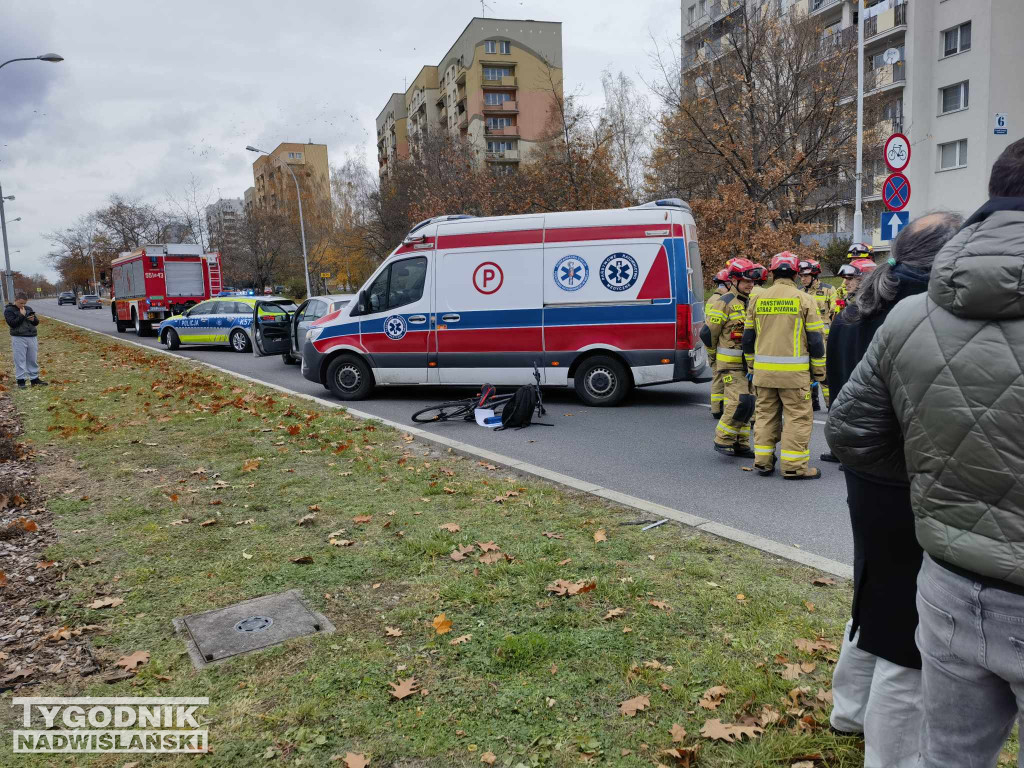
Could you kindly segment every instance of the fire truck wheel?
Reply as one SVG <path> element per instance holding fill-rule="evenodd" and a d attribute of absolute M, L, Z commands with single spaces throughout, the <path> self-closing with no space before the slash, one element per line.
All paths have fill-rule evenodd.
<path fill-rule="evenodd" d="M 251 344 L 248 336 L 244 330 L 236 329 L 230 334 L 229 341 L 232 348 L 235 352 L 243 353 L 251 351 Z"/>
<path fill-rule="evenodd" d="M 630 379 L 625 367 L 616 359 L 606 356 L 594 356 L 581 363 L 574 375 L 574 387 L 578 396 L 585 404 L 593 406 L 615 406 L 624 399 L 630 388 Z"/>
<path fill-rule="evenodd" d="M 177 350 L 180 346 L 180 340 L 178 335 L 172 327 L 165 332 L 164 342 L 169 350 Z"/>
<path fill-rule="evenodd" d="M 374 385 L 372 373 L 364 361 L 357 357 L 350 355 L 342 355 L 332 361 L 327 370 L 327 385 L 334 395 L 342 400 L 357 400 L 364 399 L 369 393 Z"/>
<path fill-rule="evenodd" d="M 141 321 L 137 313 L 133 313 L 135 333 L 138 337 L 142 337 L 150 335 L 152 331 L 152 327 L 151 323 Z"/>
<path fill-rule="evenodd" d="M 128 324 L 123 323 L 119 320 L 115 320 L 116 328 L 119 333 L 125 333 L 128 329 Z"/>

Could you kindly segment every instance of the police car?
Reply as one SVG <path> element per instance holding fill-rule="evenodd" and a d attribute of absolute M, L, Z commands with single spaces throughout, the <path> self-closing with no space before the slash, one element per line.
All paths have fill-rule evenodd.
<path fill-rule="evenodd" d="M 296 306 L 291 300 L 278 297 L 258 297 L 249 293 L 223 294 L 195 305 L 182 314 L 173 316 L 160 323 L 157 331 L 160 342 L 173 351 L 183 345 L 229 345 L 235 352 L 249 352 L 252 348 L 251 328 L 257 301 L 261 302 L 260 314 L 294 313 Z"/>

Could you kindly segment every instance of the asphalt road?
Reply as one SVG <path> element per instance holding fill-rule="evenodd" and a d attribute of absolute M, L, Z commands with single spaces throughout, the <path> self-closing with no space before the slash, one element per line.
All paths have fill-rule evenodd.
<path fill-rule="evenodd" d="M 461 422 L 430 425 L 426 428 L 457 440 L 725 524 L 848 564 L 852 563 L 852 544 L 843 477 L 836 465 L 817 461 L 817 456 L 827 448 L 823 435 L 824 412 L 817 414 L 811 445 L 812 465 L 821 467 L 825 477 L 817 481 L 787 482 L 778 475 L 766 479 L 740 468 L 751 460 L 730 459 L 712 451 L 715 422 L 707 409 L 709 385 L 680 383 L 637 390 L 620 408 L 593 408 L 582 405 L 571 390 L 545 389 L 546 420 L 556 426 L 497 432 Z M 254 378 L 328 400 L 333 398 L 327 390 L 302 378 L 297 366 L 285 366 L 279 357 L 262 358 L 236 353 L 226 347 L 182 348 L 177 355 L 206 361 Z M 369 399 L 352 405 L 359 410 L 411 425 L 410 414 L 426 405 L 473 394 L 471 390 L 432 387 L 379 387 Z M 83 311 L 68 305 L 58 307 L 54 299 L 32 304 L 39 314 L 63 319 L 118 337 L 109 309 Z M 159 348 L 156 338 L 139 339 L 132 333 L 123 336 Z"/>

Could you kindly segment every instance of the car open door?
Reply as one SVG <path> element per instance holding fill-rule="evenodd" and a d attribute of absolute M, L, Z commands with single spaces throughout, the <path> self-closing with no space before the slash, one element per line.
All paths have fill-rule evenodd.
<path fill-rule="evenodd" d="M 291 300 L 271 300 L 267 301 L 257 300 L 254 304 L 251 324 L 252 332 L 252 347 L 254 355 L 258 357 L 284 354 L 290 351 L 290 334 L 293 318 L 298 307 Z"/>

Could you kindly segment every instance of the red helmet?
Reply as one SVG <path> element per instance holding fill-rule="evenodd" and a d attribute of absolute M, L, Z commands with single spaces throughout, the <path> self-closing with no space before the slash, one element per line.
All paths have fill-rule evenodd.
<path fill-rule="evenodd" d="M 732 280 L 747 280 L 756 281 L 759 272 L 756 264 L 750 260 L 745 258 L 736 258 L 728 260 L 727 267 L 728 276 Z"/>
<path fill-rule="evenodd" d="M 723 269 L 716 273 L 713 279 L 714 283 L 722 285 L 727 285 L 730 281 L 729 273 L 728 269 Z"/>
<path fill-rule="evenodd" d="M 769 270 L 772 272 L 789 273 L 794 274 L 798 273 L 800 260 L 796 255 L 788 251 L 784 251 L 773 256 L 770 263 Z"/>
<path fill-rule="evenodd" d="M 821 274 L 821 268 L 820 264 L 817 260 L 809 259 L 800 261 L 799 266 L 799 271 L 801 275 L 809 274 L 807 275 L 817 276 Z"/>
<path fill-rule="evenodd" d="M 867 258 L 871 258 L 873 254 L 873 247 L 869 244 L 861 242 L 862 243 L 852 243 L 848 250 L 847 258 L 854 259 Z"/>
<path fill-rule="evenodd" d="M 768 271 L 763 265 L 755 263 L 750 279 L 759 284 L 764 284 L 768 278 Z"/>
<path fill-rule="evenodd" d="M 865 258 L 858 258 L 846 264 L 841 265 L 837 273 L 841 277 L 858 277 L 867 274 L 876 268 L 877 264 L 873 260 Z"/>

